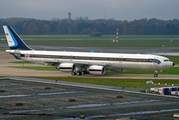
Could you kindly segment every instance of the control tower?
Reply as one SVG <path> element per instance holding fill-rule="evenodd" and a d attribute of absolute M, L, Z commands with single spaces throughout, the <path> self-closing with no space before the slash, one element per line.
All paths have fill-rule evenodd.
<path fill-rule="evenodd" d="M 71 12 L 68 12 L 68 23 L 71 24 Z"/>

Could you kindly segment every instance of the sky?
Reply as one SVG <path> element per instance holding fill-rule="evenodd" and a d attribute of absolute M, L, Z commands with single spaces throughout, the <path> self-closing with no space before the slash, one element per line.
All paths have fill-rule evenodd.
<path fill-rule="evenodd" d="M 68 18 L 68 12 L 71 12 L 71 18 L 74 19 L 78 17 L 87 17 L 92 20 L 95 19 L 102 19 L 106 18 L 107 19 L 126 20 L 130 21 L 132 20 L 145 18 L 149 19 L 151 18 L 155 18 L 165 20 L 179 19 L 179 0 L 0 0 L 0 18 L 20 17 L 21 18 L 32 18 L 44 20 L 50 20 L 53 18 L 57 18 L 61 19 Z"/>

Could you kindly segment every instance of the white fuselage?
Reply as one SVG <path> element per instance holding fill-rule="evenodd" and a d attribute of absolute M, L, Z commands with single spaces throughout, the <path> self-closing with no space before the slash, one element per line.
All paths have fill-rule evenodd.
<path fill-rule="evenodd" d="M 67 63 L 82 64 L 90 66 L 91 65 L 98 65 L 105 66 L 105 69 L 109 69 L 111 70 L 118 71 L 126 69 L 147 70 L 157 70 L 157 71 L 169 68 L 173 66 L 173 62 L 171 61 L 167 58 L 162 56 L 146 54 L 130 54 L 110 53 L 101 53 L 81 52 L 75 52 L 55 51 L 48 51 L 28 50 L 6 50 L 6 52 L 13 54 L 15 53 L 15 55 L 22 59 L 28 60 L 31 61 L 48 63 L 52 62 L 52 63 L 56 62 L 57 63 Z"/>

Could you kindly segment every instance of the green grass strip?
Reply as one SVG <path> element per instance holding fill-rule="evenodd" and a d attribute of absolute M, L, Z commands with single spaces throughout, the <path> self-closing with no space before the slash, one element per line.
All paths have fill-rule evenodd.
<path fill-rule="evenodd" d="M 150 85 L 146 84 L 146 80 L 147 81 L 149 80 L 135 79 L 125 79 L 109 78 L 88 78 L 72 77 L 67 77 L 69 78 L 61 77 L 62 78 L 56 77 L 41 77 L 39 78 L 54 80 L 64 81 L 71 82 L 83 83 L 92 84 L 100 85 L 111 86 L 121 87 L 130 88 L 145 89 L 149 89 L 150 87 Z M 172 84 L 177 85 L 179 85 L 179 80 L 151 80 L 153 81 L 155 85 L 151 85 L 151 87 L 159 87 L 166 86 L 165 84 L 169 85 L 171 86 Z M 160 83 L 160 85 L 157 84 Z"/>
<path fill-rule="evenodd" d="M 33 64 L 33 62 L 21 60 L 19 61 L 10 62 L 10 63 L 21 64 Z"/>

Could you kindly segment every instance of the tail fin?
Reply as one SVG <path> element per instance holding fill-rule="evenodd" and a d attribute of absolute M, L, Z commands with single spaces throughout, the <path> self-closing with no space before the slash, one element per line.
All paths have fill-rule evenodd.
<path fill-rule="evenodd" d="M 25 43 L 14 30 L 11 26 L 3 26 L 3 27 L 7 41 L 10 49 L 13 50 L 17 50 L 15 49 L 22 50 L 32 50 L 30 47 L 25 44 Z"/>

